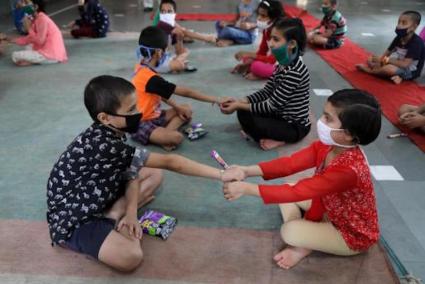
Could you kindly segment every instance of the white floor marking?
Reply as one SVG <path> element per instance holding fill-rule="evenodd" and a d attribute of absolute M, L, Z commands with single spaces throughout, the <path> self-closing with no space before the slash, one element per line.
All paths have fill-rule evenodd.
<path fill-rule="evenodd" d="M 403 181 L 404 179 L 394 166 L 385 165 L 373 165 L 375 166 L 370 166 L 371 172 L 374 178 L 378 181 L 388 180 L 397 181 Z"/>
<path fill-rule="evenodd" d="M 329 89 L 313 89 L 313 92 L 318 96 L 329 96 L 333 94 L 333 91 Z"/>

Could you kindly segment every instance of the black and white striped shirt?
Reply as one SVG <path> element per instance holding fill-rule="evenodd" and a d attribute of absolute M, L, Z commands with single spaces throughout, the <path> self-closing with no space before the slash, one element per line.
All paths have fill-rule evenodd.
<path fill-rule="evenodd" d="M 277 117 L 291 123 L 295 122 L 308 127 L 311 123 L 309 119 L 310 78 L 309 72 L 301 57 L 298 57 L 291 65 L 287 66 L 277 65 L 275 71 L 266 84 L 264 88 L 247 97 L 251 105 L 251 111 L 253 114 Z"/>

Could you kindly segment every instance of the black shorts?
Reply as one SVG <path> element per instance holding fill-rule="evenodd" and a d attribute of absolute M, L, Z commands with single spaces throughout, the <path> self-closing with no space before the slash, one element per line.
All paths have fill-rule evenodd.
<path fill-rule="evenodd" d="M 64 247 L 80 253 L 86 254 L 98 259 L 98 255 L 101 247 L 106 238 L 110 232 L 114 230 L 115 226 L 115 220 L 108 218 L 98 218 L 94 217 L 89 221 L 81 225 L 79 228 L 75 229 L 70 239 L 65 242 Z"/>
<path fill-rule="evenodd" d="M 343 44 L 343 40 L 335 37 L 330 37 L 325 45 L 325 49 L 333 49 L 338 48 Z"/>

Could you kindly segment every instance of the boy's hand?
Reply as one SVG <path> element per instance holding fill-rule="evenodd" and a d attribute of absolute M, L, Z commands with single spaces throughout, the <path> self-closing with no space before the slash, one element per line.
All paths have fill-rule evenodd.
<path fill-rule="evenodd" d="M 223 188 L 223 192 L 224 196 L 227 200 L 232 201 L 236 200 L 243 196 L 245 194 L 245 190 L 244 189 L 247 183 L 243 182 L 232 182 L 228 183 L 224 183 Z"/>
<path fill-rule="evenodd" d="M 222 181 L 225 182 L 241 181 L 245 179 L 246 177 L 246 175 L 242 167 L 236 165 L 232 165 L 231 167 L 225 170 L 222 176 Z"/>
<path fill-rule="evenodd" d="M 217 99 L 217 103 L 220 107 L 223 104 L 234 102 L 236 101 L 236 99 L 231 97 L 218 97 Z"/>
<path fill-rule="evenodd" d="M 186 121 L 190 120 L 192 117 L 192 111 L 191 109 L 184 106 L 179 106 L 176 111 L 177 111 L 178 116 L 183 120 Z"/>
<path fill-rule="evenodd" d="M 237 101 L 233 101 L 231 102 L 227 102 L 220 105 L 220 109 L 223 114 L 231 114 L 238 109 L 238 103 Z"/>
<path fill-rule="evenodd" d="M 127 226 L 129 236 L 137 239 L 141 239 L 142 237 L 142 230 L 140 225 L 136 217 L 134 216 L 132 217 L 127 214 L 120 220 L 117 229 L 118 232 L 122 232 L 123 228 Z"/>

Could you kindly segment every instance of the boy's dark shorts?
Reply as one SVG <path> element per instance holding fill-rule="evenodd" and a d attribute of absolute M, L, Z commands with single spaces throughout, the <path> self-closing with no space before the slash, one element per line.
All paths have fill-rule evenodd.
<path fill-rule="evenodd" d="M 131 137 L 135 140 L 143 144 L 143 145 L 147 145 L 149 143 L 149 139 L 152 133 L 156 128 L 161 127 L 165 127 L 167 123 L 166 118 L 166 112 L 163 110 L 158 118 L 153 119 L 148 121 L 141 121 L 139 125 L 139 127 L 136 133 L 132 134 Z"/>
<path fill-rule="evenodd" d="M 90 220 L 79 227 L 80 228 L 75 229 L 70 239 L 65 242 L 64 247 L 80 253 L 86 254 L 98 259 L 98 255 L 101 247 L 106 238 L 110 232 L 114 230 L 115 226 L 115 220 L 108 218 L 102 217 L 100 218 L 94 217 Z"/>
<path fill-rule="evenodd" d="M 338 48 L 343 45 L 343 40 L 335 37 L 330 37 L 324 47 L 326 48 L 324 49 L 333 49 Z"/>

